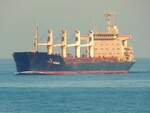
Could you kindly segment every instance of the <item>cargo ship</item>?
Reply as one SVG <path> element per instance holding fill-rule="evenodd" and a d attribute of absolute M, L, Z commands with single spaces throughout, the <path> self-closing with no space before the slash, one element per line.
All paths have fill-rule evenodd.
<path fill-rule="evenodd" d="M 13 55 L 16 64 L 17 74 L 46 74 L 50 75 L 65 74 L 124 74 L 128 73 L 130 69 L 133 65 L 135 62 L 134 53 L 132 48 L 128 44 L 128 40 L 133 38 L 132 37 L 129 33 L 129 35 L 124 35 L 119 33 L 119 30 L 116 25 L 113 24 L 113 17 L 112 13 L 106 13 L 105 16 L 107 24 L 107 28 L 106 32 L 99 32 L 90 30 L 89 33 L 81 35 L 79 30 L 75 30 L 75 43 L 69 44 L 67 42 L 67 30 L 62 30 L 61 40 L 61 44 L 55 44 L 53 40 L 53 34 L 52 30 L 48 30 L 48 34 L 47 41 L 43 43 L 42 44 L 39 40 L 38 25 L 36 27 L 33 45 L 33 50 L 30 52 L 14 52 Z M 75 48 L 75 55 L 71 55 L 67 50 L 71 47 Z M 47 48 L 47 52 L 43 52 L 39 51 L 39 46 L 46 46 Z M 58 47 L 62 49 L 60 54 L 54 52 L 54 47 Z M 85 53 L 81 55 L 81 49 L 84 48 L 86 52 Z"/>

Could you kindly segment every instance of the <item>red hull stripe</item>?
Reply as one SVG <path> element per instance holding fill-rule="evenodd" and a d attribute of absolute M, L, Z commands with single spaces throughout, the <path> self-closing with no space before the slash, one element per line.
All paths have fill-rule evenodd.
<path fill-rule="evenodd" d="M 105 71 L 107 70 L 93 71 L 85 70 L 83 71 L 25 71 L 17 73 L 18 74 L 41 74 L 52 75 L 56 75 L 71 74 L 126 74 L 129 72 L 126 70 L 109 70 Z"/>

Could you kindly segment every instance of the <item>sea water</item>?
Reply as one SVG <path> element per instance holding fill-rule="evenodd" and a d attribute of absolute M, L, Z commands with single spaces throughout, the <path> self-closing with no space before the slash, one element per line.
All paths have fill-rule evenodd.
<path fill-rule="evenodd" d="M 137 61 L 128 74 L 111 74 L 89 75 L 15 75 L 16 70 L 14 61 L 11 59 L 2 59 L 0 62 L 0 113 L 150 113 L 150 59 L 137 59 Z"/>

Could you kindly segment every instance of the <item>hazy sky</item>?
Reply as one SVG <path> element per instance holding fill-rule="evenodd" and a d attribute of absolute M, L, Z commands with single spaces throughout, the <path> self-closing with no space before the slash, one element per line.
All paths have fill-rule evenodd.
<path fill-rule="evenodd" d="M 76 29 L 80 29 L 81 34 L 89 33 L 87 32 L 91 29 L 99 31 L 104 31 L 106 23 L 104 19 L 103 14 L 108 11 L 112 11 L 115 15 L 116 19 L 115 23 L 117 24 L 119 29 L 122 34 L 132 34 L 134 39 L 130 40 L 129 44 L 133 46 L 135 53 L 136 58 L 146 57 L 150 58 L 150 0 L 0 0 L 0 58 L 12 58 L 12 53 L 15 51 L 30 51 L 32 48 L 33 35 L 34 31 L 34 27 L 35 23 L 39 23 L 40 28 L 40 36 L 42 41 L 46 40 L 47 36 L 47 31 L 50 27 L 54 31 L 55 41 L 60 40 L 60 31 L 62 27 L 68 29 L 69 35 L 69 40 L 74 40 L 73 34 Z"/>

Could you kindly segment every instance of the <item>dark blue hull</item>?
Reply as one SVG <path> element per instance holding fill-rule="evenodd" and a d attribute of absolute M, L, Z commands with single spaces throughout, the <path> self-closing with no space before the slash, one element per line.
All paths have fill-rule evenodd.
<path fill-rule="evenodd" d="M 98 59 L 93 58 L 87 59 L 89 58 L 83 58 L 77 59 L 77 58 L 70 60 L 62 58 L 60 55 L 48 55 L 47 53 L 37 52 L 36 53 L 30 52 L 15 52 L 13 55 L 14 59 L 16 64 L 17 72 L 21 74 L 63 74 L 82 73 L 127 73 L 132 66 L 135 62 L 121 62 L 109 61 L 105 61 Z"/>

